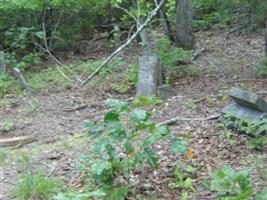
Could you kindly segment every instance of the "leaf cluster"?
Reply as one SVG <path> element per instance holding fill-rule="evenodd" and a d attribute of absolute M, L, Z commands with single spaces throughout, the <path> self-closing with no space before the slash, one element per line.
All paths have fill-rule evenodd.
<path fill-rule="evenodd" d="M 103 124 L 99 124 L 92 122 L 87 122 L 85 126 L 88 131 L 90 137 L 94 144 L 91 149 L 90 155 L 86 162 L 90 176 L 94 180 L 95 184 L 105 192 L 108 199 L 123 199 L 132 188 L 133 182 L 131 178 L 135 169 L 143 168 L 147 165 L 153 169 L 157 169 L 159 166 L 158 160 L 159 156 L 153 148 L 153 145 L 165 139 L 171 139 L 171 150 L 175 153 L 180 152 L 185 153 L 186 149 L 186 142 L 181 139 L 170 136 L 170 129 L 166 126 L 157 126 L 151 119 L 151 114 L 143 109 L 137 108 L 132 108 L 125 102 L 114 99 L 109 99 L 105 102 L 111 109 L 105 114 Z"/>

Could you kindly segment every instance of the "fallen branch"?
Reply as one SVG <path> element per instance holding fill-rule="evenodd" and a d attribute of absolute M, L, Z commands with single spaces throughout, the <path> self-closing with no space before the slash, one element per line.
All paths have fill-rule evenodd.
<path fill-rule="evenodd" d="M 6 147 L 17 146 L 21 146 L 34 142 L 36 140 L 35 137 L 31 136 L 22 136 L 18 137 L 6 138 L 0 139 L 0 147 Z"/>
<path fill-rule="evenodd" d="M 186 118 L 176 117 L 169 120 L 167 120 L 158 124 L 157 125 L 157 126 L 168 125 L 174 124 L 179 121 L 207 121 L 214 120 L 218 119 L 221 115 L 219 113 L 218 115 L 214 115 L 204 118 Z"/>
<path fill-rule="evenodd" d="M 80 79 L 73 70 L 70 69 L 61 62 L 53 55 L 49 49 L 49 46 L 47 42 L 47 39 L 45 25 L 44 23 L 42 24 L 43 28 L 44 38 L 43 36 L 44 43 L 44 47 L 41 45 L 35 42 L 34 43 L 35 45 L 45 52 L 46 52 L 49 58 L 56 63 L 56 67 L 63 77 L 72 82 L 78 81 L 79 82 L 83 82 Z M 63 69 L 64 68 L 69 71 L 69 72 L 75 76 L 75 80 L 74 80 L 68 77 L 60 68 L 60 65 Z"/>
<path fill-rule="evenodd" d="M 205 48 L 201 48 L 201 49 L 195 52 L 194 53 L 191 58 L 190 61 L 193 61 L 197 58 L 203 53 L 207 51 L 207 49 Z"/>
<path fill-rule="evenodd" d="M 265 95 L 266 93 L 267 95 L 267 91 L 258 91 L 260 92 L 255 92 L 260 95 L 263 94 Z"/>
<path fill-rule="evenodd" d="M 232 29 L 225 34 L 228 35 L 229 35 L 242 29 L 246 27 L 246 25 L 243 25 Z"/>
<path fill-rule="evenodd" d="M 14 68 L 12 69 L 15 75 L 19 81 L 20 85 L 21 85 L 22 89 L 26 89 L 27 91 L 28 87 L 29 89 L 28 84 L 20 70 L 18 68 Z"/>
<path fill-rule="evenodd" d="M 66 112 L 72 112 L 84 109 L 88 107 L 88 105 L 84 104 L 86 105 L 82 105 L 74 108 L 66 109 L 63 110 Z"/>
<path fill-rule="evenodd" d="M 241 79 L 237 80 L 233 80 L 227 81 L 227 80 L 224 82 L 228 83 L 232 83 L 245 82 L 256 81 L 254 82 L 258 81 L 262 81 L 260 80 L 265 81 L 267 81 L 267 79 Z"/>
<path fill-rule="evenodd" d="M 125 42 L 127 43 L 125 43 L 113 52 L 109 57 L 105 59 L 101 65 L 89 76 L 86 79 L 83 83 L 82 85 L 84 86 L 85 85 L 96 75 L 97 75 L 104 66 L 116 56 L 128 46 L 139 34 L 149 23 L 157 14 L 160 9 L 165 2 L 165 0 L 161 0 L 161 1 L 151 13 L 147 18 L 145 22 L 139 27 L 138 28 L 136 32 Z"/>

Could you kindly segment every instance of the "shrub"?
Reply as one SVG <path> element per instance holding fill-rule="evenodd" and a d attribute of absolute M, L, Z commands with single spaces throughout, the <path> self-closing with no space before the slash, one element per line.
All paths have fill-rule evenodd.
<path fill-rule="evenodd" d="M 189 65 L 190 59 L 192 55 L 192 51 L 184 50 L 184 49 L 173 46 L 168 38 L 164 37 L 158 40 L 157 40 L 155 44 L 156 48 L 155 50 L 157 55 L 160 59 L 163 65 L 163 69 L 166 74 L 166 83 L 171 77 L 171 75 L 177 74 L 180 76 L 194 76 L 198 74 L 198 70 Z"/>
<path fill-rule="evenodd" d="M 253 190 L 252 184 L 251 183 L 249 179 L 249 171 L 245 170 L 237 172 L 229 166 L 223 166 L 223 167 L 214 172 L 210 173 L 211 179 L 211 183 L 210 181 L 209 186 L 210 190 L 218 192 L 218 195 L 219 199 L 234 199 L 245 200 L 252 196 Z"/>
<path fill-rule="evenodd" d="M 153 145 L 162 140 L 169 138 L 171 139 L 171 149 L 174 153 L 179 152 L 185 153 L 186 149 L 186 142 L 182 139 L 171 136 L 169 128 L 165 126 L 158 126 L 153 122 L 151 120 L 151 114 L 148 112 L 139 108 L 132 108 L 125 102 L 113 99 L 109 99 L 105 102 L 111 109 L 104 115 L 104 124 L 97 124 L 93 122 L 87 122 L 85 126 L 89 133 L 90 137 L 93 142 L 89 157 L 81 165 L 82 169 L 88 171 L 89 177 L 93 179 L 95 185 L 103 192 L 108 199 L 124 199 L 132 188 L 132 181 L 131 179 L 134 169 L 142 168 L 146 162 L 150 167 L 155 169 L 158 168 L 158 154 L 153 149 Z"/>
<path fill-rule="evenodd" d="M 124 72 L 122 72 L 121 76 L 118 80 L 117 82 L 112 84 L 112 88 L 117 92 L 122 93 L 130 92 L 128 91 L 135 86 L 136 86 L 138 79 L 138 71 L 139 67 L 137 63 L 133 63 L 135 64 L 132 64 L 130 69 Z M 118 76 L 115 77 L 118 78 Z"/>
<path fill-rule="evenodd" d="M 0 97 L 2 97 L 7 94 L 10 93 L 11 93 L 15 92 L 19 90 L 19 87 L 16 83 L 13 77 L 12 77 L 8 75 L 0 75 Z"/>

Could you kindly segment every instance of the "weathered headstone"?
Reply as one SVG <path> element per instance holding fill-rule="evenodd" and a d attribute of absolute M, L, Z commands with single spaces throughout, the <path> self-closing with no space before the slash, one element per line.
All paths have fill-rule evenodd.
<path fill-rule="evenodd" d="M 0 75 L 3 74 L 5 74 L 6 68 L 5 60 L 5 56 L 3 51 L 0 51 Z"/>
<path fill-rule="evenodd" d="M 232 118 L 232 122 L 228 123 L 230 128 L 234 128 L 239 129 L 241 127 L 236 127 L 238 123 L 235 123 L 236 120 L 247 121 L 255 124 L 256 126 L 263 119 L 267 118 L 267 103 L 259 96 L 255 94 L 242 90 L 236 88 L 232 88 L 229 92 L 229 96 L 234 100 L 234 103 L 225 106 L 222 112 L 225 118 L 226 118 L 230 116 Z M 250 133 L 253 134 L 259 134 L 261 133 L 256 131 L 255 133 Z"/>
<path fill-rule="evenodd" d="M 158 76 L 159 78 L 160 63 L 159 59 L 155 56 L 153 55 L 145 54 L 139 57 L 139 73 L 137 89 L 137 95 L 140 96 L 156 96 L 157 94 Z"/>
<path fill-rule="evenodd" d="M 148 50 L 144 52 L 144 53 L 139 59 L 139 74 L 137 88 L 137 95 L 140 96 L 155 96 L 163 98 L 168 98 L 171 94 L 172 96 L 172 91 L 169 85 L 165 84 L 163 84 L 163 74 L 160 60 L 159 59 L 154 53 Z"/>

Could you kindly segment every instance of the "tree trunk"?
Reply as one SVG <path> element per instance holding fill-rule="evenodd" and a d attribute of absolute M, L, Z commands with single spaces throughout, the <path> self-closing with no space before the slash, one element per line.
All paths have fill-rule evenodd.
<path fill-rule="evenodd" d="M 265 17 L 265 56 L 267 59 L 267 14 Z"/>
<path fill-rule="evenodd" d="M 194 47 L 193 25 L 192 10 L 192 1 L 190 0 L 176 0 L 176 43 L 177 45 L 186 49 L 193 49 Z"/>
<path fill-rule="evenodd" d="M 2 51 L 0 51 L 0 75 L 4 75 L 6 71 L 5 56 L 4 52 Z"/>
<path fill-rule="evenodd" d="M 147 43 L 148 37 L 149 37 L 147 32 L 146 29 L 143 29 L 140 33 L 137 38 L 137 41 L 140 42 L 145 43 L 143 44 Z M 132 2 L 133 8 L 137 10 L 138 8 L 138 4 L 137 0 L 132 0 Z M 145 20 L 143 19 L 145 18 L 140 17 L 139 22 L 140 23 L 139 26 L 143 24 Z M 138 24 L 135 25 L 138 26 Z M 138 29 L 138 27 L 135 28 Z"/>

